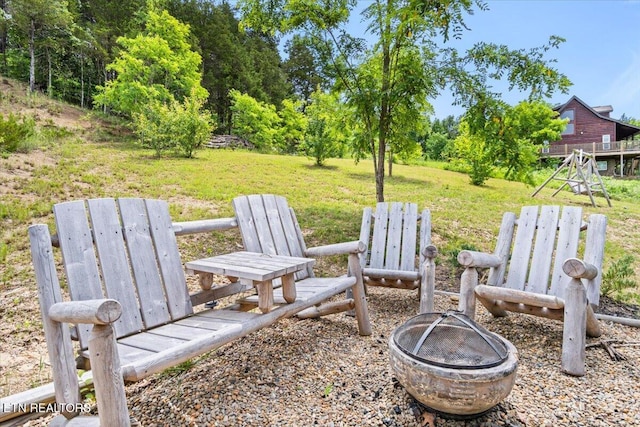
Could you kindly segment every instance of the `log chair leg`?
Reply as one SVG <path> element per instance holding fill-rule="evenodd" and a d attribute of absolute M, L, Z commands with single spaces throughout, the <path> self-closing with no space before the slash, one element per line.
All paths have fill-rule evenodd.
<path fill-rule="evenodd" d="M 101 425 L 119 427 L 130 427 L 130 418 L 127 406 L 124 383 L 120 368 L 119 358 L 112 326 L 108 325 L 94 325 L 91 332 L 89 342 L 89 351 L 92 364 L 93 378 L 100 421 Z"/>
<path fill-rule="evenodd" d="M 365 293 L 362 272 L 360 265 L 358 254 L 349 254 L 348 260 L 350 272 L 356 277 L 356 284 L 352 287 L 356 316 L 358 324 L 359 334 L 363 336 L 369 336 L 372 334 L 372 330 L 368 310 Z"/>
<path fill-rule="evenodd" d="M 420 280 L 420 286 L 419 290 L 420 294 L 420 298 L 419 313 L 434 313 L 434 302 L 435 280 L 435 262 L 433 258 L 427 258 L 424 263 Z"/>
<path fill-rule="evenodd" d="M 587 336 L 595 338 L 602 336 L 602 332 L 599 321 L 596 317 L 594 312 L 592 306 L 588 304 L 587 309 L 587 315 L 586 332 Z"/>
<path fill-rule="evenodd" d="M 475 313 L 476 299 L 474 290 L 478 282 L 478 274 L 475 267 L 467 267 L 461 275 L 460 292 L 460 296 L 458 310 L 462 312 L 467 316 L 473 320 L 475 320 Z"/>
<path fill-rule="evenodd" d="M 585 375 L 585 352 L 587 316 L 587 303 L 586 291 L 581 281 L 577 279 L 572 279 L 568 284 L 565 296 L 562 354 L 562 371 L 570 375 L 577 376 L 581 376 Z"/>

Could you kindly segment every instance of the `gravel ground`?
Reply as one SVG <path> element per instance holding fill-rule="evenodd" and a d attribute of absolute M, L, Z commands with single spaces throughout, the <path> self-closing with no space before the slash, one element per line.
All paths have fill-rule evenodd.
<path fill-rule="evenodd" d="M 580 379 L 560 373 L 562 326 L 560 322 L 513 314 L 505 318 L 493 319 L 479 306 L 478 322 L 511 341 L 519 351 L 519 364 L 516 383 L 509 397 L 487 414 L 472 420 L 454 420 L 432 415 L 413 399 L 395 379 L 389 366 L 387 341 L 393 329 L 418 312 L 417 293 L 383 288 L 370 288 L 368 298 L 374 333 L 371 337 L 359 337 L 354 319 L 343 314 L 333 315 L 317 320 L 285 319 L 274 326 L 255 333 L 196 360 L 191 366 L 169 371 L 126 387 L 130 413 L 144 426 L 505 426 L 640 426 L 640 347 L 630 346 L 618 348 L 627 360 L 613 361 L 604 349 L 597 347 L 587 349 L 586 375 Z M 601 339 L 614 339 L 629 343 L 640 343 L 640 329 L 603 322 L 603 337 L 588 341 L 595 344 Z M 436 310 L 455 309 L 457 303 L 445 296 L 436 296 Z M 27 425 L 40 425 L 42 420 Z"/>

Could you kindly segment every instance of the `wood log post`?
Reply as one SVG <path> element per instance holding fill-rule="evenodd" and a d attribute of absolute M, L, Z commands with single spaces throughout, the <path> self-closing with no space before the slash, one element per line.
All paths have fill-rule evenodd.
<path fill-rule="evenodd" d="M 587 323 L 588 311 L 588 301 L 585 287 L 580 279 L 590 280 L 597 276 L 598 270 L 595 266 L 575 258 L 570 258 L 563 263 L 563 271 L 572 278 L 567 287 L 565 294 L 562 359 L 562 369 L 565 373 L 576 376 L 583 376 L 585 372 L 585 349 L 587 325 L 590 333 L 599 335 L 600 331 L 595 316 L 588 316 L 592 318 Z"/>
<path fill-rule="evenodd" d="M 116 341 L 111 323 L 106 325 L 94 325 L 89 338 L 89 350 L 92 367 L 93 378 L 100 422 L 102 426 L 130 427 L 130 419 L 127 406 L 124 382 L 122 377 Z"/>
<path fill-rule="evenodd" d="M 478 283 L 478 273 L 475 267 L 467 267 L 461 275 L 460 290 L 460 297 L 458 306 L 458 310 L 462 312 L 471 319 L 475 320 L 475 304 L 476 306 L 475 288 Z"/>
<path fill-rule="evenodd" d="M 434 312 L 435 273 L 435 259 L 437 255 L 437 247 L 430 245 L 424 249 L 423 254 L 425 258 L 425 263 L 421 266 L 420 291 L 420 296 L 419 313 L 430 313 Z"/>
<path fill-rule="evenodd" d="M 310 307 L 297 313 L 296 316 L 301 319 L 314 318 L 318 318 L 327 315 L 353 310 L 355 306 L 354 299 L 344 299 L 346 300 L 337 301 L 326 303 L 316 306 Z"/>
<path fill-rule="evenodd" d="M 352 286 L 353 293 L 353 297 L 355 308 L 356 317 L 358 325 L 359 334 L 363 336 L 369 336 L 372 334 L 372 330 L 367 306 L 362 270 L 358 254 L 361 251 L 355 251 L 348 254 L 348 268 L 352 275 L 356 278 L 356 283 Z M 357 248 L 364 250 L 364 244 L 360 242 L 362 244 Z"/>
<path fill-rule="evenodd" d="M 587 313 L 587 304 L 586 291 L 582 283 L 579 279 L 572 279 L 569 283 L 565 295 L 564 321 L 563 330 L 562 361 L 562 371 L 570 375 L 581 376 L 585 375 L 585 353 Z"/>
<path fill-rule="evenodd" d="M 29 227 L 29 233 L 32 259 L 34 267 L 47 346 L 52 371 L 56 401 L 66 408 L 69 403 L 71 407 L 82 402 L 75 367 L 75 360 L 68 326 L 50 318 L 48 311 L 53 305 L 62 301 L 62 296 L 53 255 L 50 232 L 47 225 L 37 224 Z M 70 419 L 78 415 L 80 411 L 63 409 L 62 413 L 66 418 Z"/>
<path fill-rule="evenodd" d="M 586 332 L 587 336 L 592 337 L 599 337 L 603 334 L 598 319 L 595 314 L 590 304 L 589 303 L 587 307 L 586 320 Z"/>

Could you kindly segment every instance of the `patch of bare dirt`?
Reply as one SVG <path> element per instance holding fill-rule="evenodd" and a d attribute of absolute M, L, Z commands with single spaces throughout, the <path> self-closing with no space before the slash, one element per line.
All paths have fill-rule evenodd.
<path fill-rule="evenodd" d="M 15 194 L 19 183 L 30 178 L 36 169 L 46 165 L 53 166 L 57 163 L 50 153 L 37 150 L 27 153 L 14 153 L 8 158 L 0 158 L 0 186 L 0 194 Z"/>
<path fill-rule="evenodd" d="M 618 301 L 606 296 L 601 296 L 600 301 L 597 312 L 603 314 L 621 317 L 625 317 L 629 318 L 640 319 L 640 306 L 633 304 L 626 303 Z"/>
<path fill-rule="evenodd" d="M 10 113 L 33 117 L 37 123 L 44 124 L 51 124 L 57 127 L 72 130 L 87 130 L 92 128 L 93 122 L 87 117 L 88 111 L 80 108 L 50 99 L 43 95 L 36 92 L 30 96 L 26 96 L 26 88 L 24 84 L 0 77 L 0 113 L 6 115 Z"/>

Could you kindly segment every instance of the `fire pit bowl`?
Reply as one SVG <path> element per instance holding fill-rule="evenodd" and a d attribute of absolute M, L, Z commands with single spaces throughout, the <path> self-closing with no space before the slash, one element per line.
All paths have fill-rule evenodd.
<path fill-rule="evenodd" d="M 455 312 L 427 313 L 416 316 L 394 330 L 389 340 L 390 363 L 397 379 L 413 397 L 431 409 L 442 414 L 466 418 L 480 415 L 488 411 L 509 395 L 515 381 L 518 361 L 516 348 L 507 340 L 483 328 L 461 313 Z"/>

